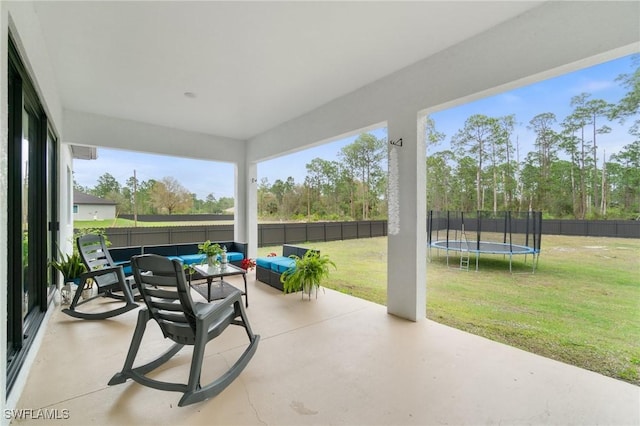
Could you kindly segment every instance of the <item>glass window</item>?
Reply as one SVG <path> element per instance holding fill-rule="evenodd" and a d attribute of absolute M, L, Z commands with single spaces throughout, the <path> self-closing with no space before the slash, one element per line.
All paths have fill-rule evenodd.
<path fill-rule="evenodd" d="M 57 203 L 56 199 L 57 177 L 55 170 L 57 170 L 56 142 L 53 134 L 47 131 L 48 125 L 47 118 L 18 52 L 9 36 L 8 63 L 8 173 L 8 202 L 11 207 L 7 213 L 7 280 L 5 289 L 7 296 L 7 321 L 6 338 L 7 346 L 6 395 L 10 392 L 43 319 L 52 295 L 53 275 L 48 266 L 53 254 L 54 242 L 57 237 Z"/>

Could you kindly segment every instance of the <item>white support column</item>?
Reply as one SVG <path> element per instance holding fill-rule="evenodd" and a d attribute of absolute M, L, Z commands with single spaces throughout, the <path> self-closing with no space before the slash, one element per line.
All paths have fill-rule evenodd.
<path fill-rule="evenodd" d="M 426 154 L 423 136 L 417 137 L 425 130 L 418 130 L 418 122 L 416 114 L 406 112 L 388 120 L 388 137 L 390 142 L 402 139 L 402 146 L 389 144 L 389 210 L 388 233 L 388 273 L 387 306 L 388 313 L 413 321 L 423 320 L 426 316 L 426 197 Z"/>
<path fill-rule="evenodd" d="M 247 202 L 245 206 L 246 227 L 245 236 L 245 242 L 248 243 L 248 257 L 255 259 L 257 257 L 258 239 L 258 197 L 257 168 L 257 163 L 249 163 L 247 166 L 247 174 L 248 178 L 247 185 Z"/>
<path fill-rule="evenodd" d="M 236 165 L 236 175 L 234 227 L 234 240 L 248 243 L 248 256 L 255 259 L 257 252 L 257 246 L 258 240 L 257 235 L 257 165 L 254 163 L 248 163 L 246 159 Z"/>
<path fill-rule="evenodd" d="M 234 240 L 242 242 L 246 241 L 246 235 L 247 225 L 245 212 L 247 207 L 248 187 L 249 178 L 246 168 L 246 160 L 243 159 L 235 163 L 235 171 L 234 206 Z"/>

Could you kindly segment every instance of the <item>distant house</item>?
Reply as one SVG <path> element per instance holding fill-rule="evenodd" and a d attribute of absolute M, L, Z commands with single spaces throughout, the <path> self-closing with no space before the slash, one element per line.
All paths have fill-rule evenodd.
<path fill-rule="evenodd" d="M 97 197 L 74 190 L 73 211 L 73 216 L 74 220 L 102 220 L 115 219 L 116 215 L 116 202 L 109 200 Z"/>

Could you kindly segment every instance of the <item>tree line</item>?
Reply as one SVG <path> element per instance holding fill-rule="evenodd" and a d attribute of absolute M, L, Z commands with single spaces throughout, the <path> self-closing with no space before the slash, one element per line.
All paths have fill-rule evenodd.
<path fill-rule="evenodd" d="M 220 214 L 235 205 L 232 197 L 221 197 L 217 200 L 211 193 L 206 196 L 204 200 L 198 198 L 195 193 L 191 193 L 173 177 L 164 177 L 160 180 L 150 179 L 145 181 L 138 179 L 135 175 L 128 178 L 124 184 L 120 184 L 110 173 L 105 173 L 98 178 L 97 183 L 94 187 L 83 187 L 74 181 L 74 188 L 88 194 L 116 202 L 116 214 Z"/>
<path fill-rule="evenodd" d="M 272 184 L 264 177 L 258 185 L 258 214 L 261 219 L 270 220 L 300 219 L 309 220 L 339 220 L 386 219 L 386 141 L 366 132 L 359 136 L 353 143 L 342 148 L 336 161 L 315 158 L 306 165 L 307 174 L 303 182 L 297 184 L 292 176 L 283 181 L 278 179 Z M 234 206 L 234 199 L 229 197 L 216 198 L 210 193 L 203 201 L 172 177 L 165 177 L 159 180 L 150 179 L 142 181 L 131 175 L 123 185 L 109 173 L 105 173 L 98 178 L 95 187 L 83 187 L 74 181 L 74 187 L 79 191 L 116 202 L 117 214 L 193 214 L 204 213 L 219 214 Z"/>
<path fill-rule="evenodd" d="M 612 218 L 639 218 L 640 211 L 640 66 L 634 72 L 621 75 L 616 79 L 627 92 L 619 102 L 613 104 L 584 93 L 573 97 L 570 102 L 571 112 L 565 117 L 558 117 L 554 112 L 543 112 L 531 118 L 526 127 L 535 134 L 534 151 L 521 155 L 518 137 L 514 133 L 516 115 L 496 117 L 478 114 L 468 117 L 463 127 L 450 137 L 450 149 L 429 153 L 427 160 L 427 205 L 434 210 L 511 210 L 515 211 L 536 210 L 543 211 L 546 217 L 583 219 Z M 615 122 L 625 123 L 629 119 L 633 120 L 629 130 L 629 143 L 617 152 L 607 152 L 606 147 L 599 144 L 600 136 L 612 131 L 608 124 Z M 427 120 L 426 133 L 428 151 L 432 150 L 447 137 L 438 131 L 433 120 Z"/>
<path fill-rule="evenodd" d="M 316 157 L 306 164 L 306 176 L 303 182 L 296 183 L 293 177 L 288 177 L 285 181 L 278 179 L 271 183 L 266 178 L 262 178 L 258 186 L 258 216 L 264 219 L 333 220 L 359 220 L 386 219 L 387 215 L 386 189 L 387 185 L 386 166 L 387 160 L 386 139 L 380 139 L 369 133 L 363 133 L 352 143 L 343 147 L 338 154 L 338 160 L 328 160 Z"/>

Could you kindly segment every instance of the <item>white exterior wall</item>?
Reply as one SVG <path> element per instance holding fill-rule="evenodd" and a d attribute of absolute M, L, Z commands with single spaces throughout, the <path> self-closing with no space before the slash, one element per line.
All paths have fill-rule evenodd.
<path fill-rule="evenodd" d="M 116 215 L 116 205 L 82 204 L 76 204 L 78 207 L 77 213 L 73 214 L 75 220 L 89 221 L 92 220 L 102 220 L 115 219 Z"/>

